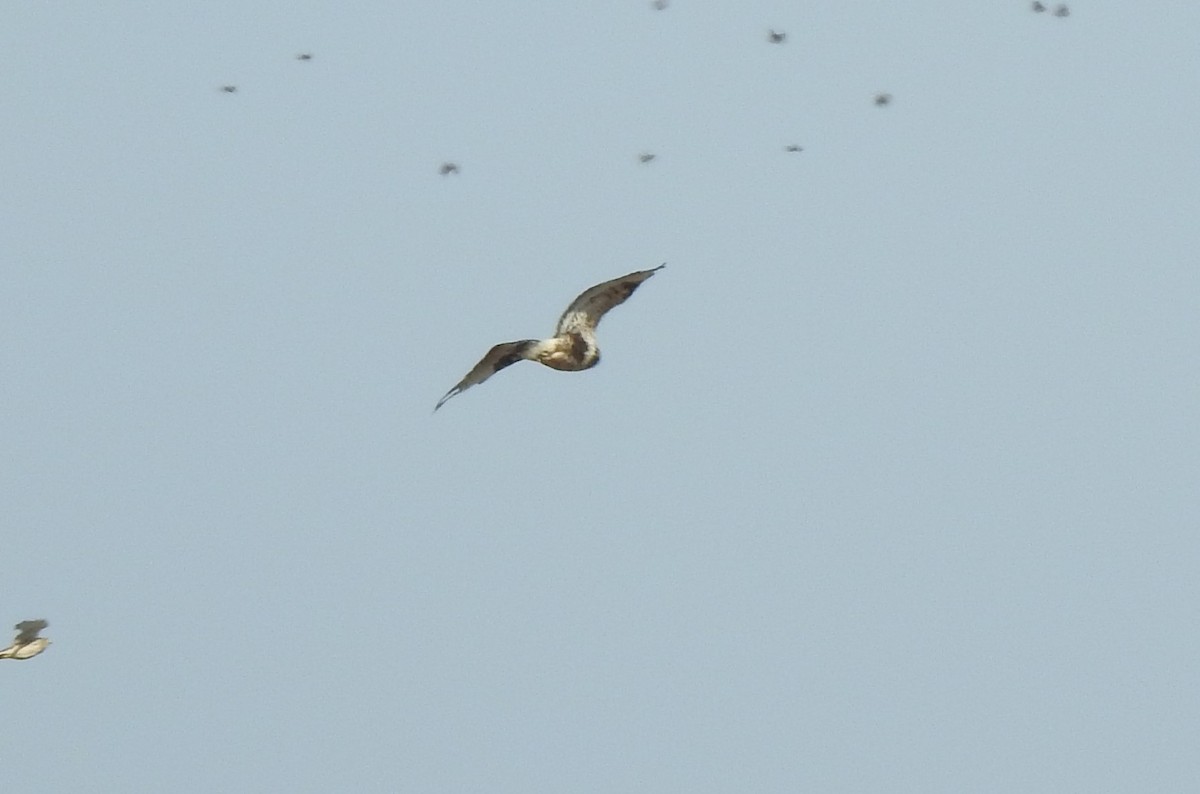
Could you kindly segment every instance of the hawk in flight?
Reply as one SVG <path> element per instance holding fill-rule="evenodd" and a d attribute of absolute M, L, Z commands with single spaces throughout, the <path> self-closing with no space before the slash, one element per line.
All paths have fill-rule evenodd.
<path fill-rule="evenodd" d="M 48 627 L 48 623 L 43 619 L 22 621 L 14 627 L 18 632 L 11 646 L 0 651 L 0 659 L 29 659 L 41 653 L 50 644 L 51 640 L 37 636 L 40 631 Z"/>
<path fill-rule="evenodd" d="M 543 340 L 523 340 L 496 344 L 463 379 L 441 398 L 435 407 L 435 411 L 452 397 L 475 385 L 482 383 L 497 372 L 521 360 L 531 360 L 561 371 L 581 371 L 595 366 L 600 361 L 600 352 L 595 335 L 595 329 L 604 315 L 611 309 L 627 300 L 641 284 L 665 266 L 665 263 L 653 269 L 635 272 L 591 287 L 574 299 L 559 320 L 553 337 Z"/>

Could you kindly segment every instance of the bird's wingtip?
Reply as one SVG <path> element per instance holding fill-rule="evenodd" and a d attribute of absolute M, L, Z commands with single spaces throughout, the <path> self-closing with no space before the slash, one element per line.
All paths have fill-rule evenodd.
<path fill-rule="evenodd" d="M 456 387 L 443 396 L 438 402 L 433 410 L 434 414 L 450 399 L 462 391 L 460 388 Z"/>

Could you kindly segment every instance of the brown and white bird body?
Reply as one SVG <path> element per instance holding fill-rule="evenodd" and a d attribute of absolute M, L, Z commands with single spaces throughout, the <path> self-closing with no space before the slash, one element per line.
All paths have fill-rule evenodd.
<path fill-rule="evenodd" d="M 23 621 L 19 623 L 14 627 L 18 632 L 11 646 L 0 651 L 0 659 L 15 659 L 22 660 L 31 658 L 41 653 L 50 643 L 49 639 L 38 637 L 39 632 L 49 626 L 47 621 L 39 619 Z"/>
<path fill-rule="evenodd" d="M 532 339 L 501 343 L 493 346 L 468 374 L 436 404 L 435 411 L 451 398 L 471 387 L 482 383 L 498 371 L 522 360 L 531 360 L 560 371 L 579 371 L 589 369 L 599 363 L 600 353 L 595 334 L 595 330 L 601 319 L 608 311 L 627 300 L 642 283 L 666 265 L 664 264 L 652 269 L 636 272 L 591 287 L 575 298 L 558 321 L 554 336 L 543 340 Z"/>

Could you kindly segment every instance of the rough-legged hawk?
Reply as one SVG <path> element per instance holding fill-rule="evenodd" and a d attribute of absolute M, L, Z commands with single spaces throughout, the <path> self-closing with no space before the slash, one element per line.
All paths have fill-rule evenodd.
<path fill-rule="evenodd" d="M 595 330 L 601 319 L 608 311 L 627 300 L 642 283 L 664 267 L 665 263 L 653 269 L 635 272 L 591 287 L 575 298 L 559 320 L 553 337 L 543 340 L 523 340 L 498 344 L 491 348 L 472 370 L 437 403 L 435 411 L 452 397 L 475 385 L 482 383 L 497 372 L 521 360 L 531 360 L 561 371 L 577 371 L 589 369 L 599 362 L 600 354 L 595 335 Z"/>
<path fill-rule="evenodd" d="M 48 627 L 48 622 L 42 619 L 21 621 L 14 628 L 18 632 L 11 646 L 0 651 L 0 659 L 28 659 L 41 653 L 51 643 L 49 639 L 39 637 L 39 632 Z"/>

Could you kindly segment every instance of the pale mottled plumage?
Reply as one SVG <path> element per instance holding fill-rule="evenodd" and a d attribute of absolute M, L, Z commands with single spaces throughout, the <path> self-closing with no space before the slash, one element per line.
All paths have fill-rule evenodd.
<path fill-rule="evenodd" d="M 0 659 L 16 659 L 21 660 L 31 658 L 41 653 L 50 644 L 50 640 L 38 636 L 40 631 L 48 627 L 47 621 L 39 619 L 23 621 L 19 623 L 14 627 L 18 632 L 11 646 L 0 651 Z"/>
<path fill-rule="evenodd" d="M 532 360 L 561 371 L 578 371 L 591 368 L 599 362 L 600 353 L 595 336 L 595 330 L 601 319 L 608 311 L 627 300 L 642 283 L 664 267 L 665 263 L 653 269 L 635 272 L 591 287 L 575 298 L 560 318 L 553 337 L 543 340 L 522 340 L 498 344 L 491 348 L 469 373 L 436 404 L 435 411 L 452 397 L 475 385 L 482 383 L 498 371 L 521 360 Z"/>

